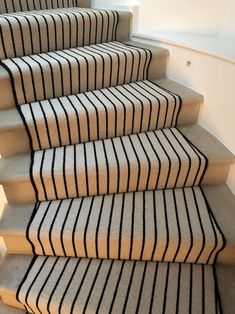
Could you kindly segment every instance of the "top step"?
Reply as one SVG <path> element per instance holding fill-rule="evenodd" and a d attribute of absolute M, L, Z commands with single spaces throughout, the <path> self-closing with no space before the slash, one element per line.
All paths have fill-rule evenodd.
<path fill-rule="evenodd" d="M 109 10 L 99 10 L 79 8 L 78 7 L 70 8 L 63 8 L 10 14 L 0 15 L 0 58 L 1 60 L 32 55 L 49 52 L 102 43 L 106 43 L 112 41 L 125 41 L 129 39 L 131 15 L 129 12 L 120 12 Z"/>
<path fill-rule="evenodd" d="M 0 3 L 0 13 L 2 14 L 16 12 L 37 10 L 52 9 L 70 7 L 90 7 L 91 5 L 91 0 L 35 0 L 2 0 Z"/>

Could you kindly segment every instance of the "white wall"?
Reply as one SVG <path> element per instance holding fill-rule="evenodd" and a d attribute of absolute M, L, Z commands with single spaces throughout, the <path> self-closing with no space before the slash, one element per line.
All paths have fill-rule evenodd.
<path fill-rule="evenodd" d="M 221 21 L 219 33 L 220 36 L 235 39 L 235 1 L 233 0 L 223 0 L 224 4 L 222 14 L 223 17 Z"/>
<path fill-rule="evenodd" d="M 140 31 L 162 31 L 194 33 L 211 34 L 216 34 L 219 25 L 219 21 L 218 17 L 220 13 L 220 6 L 221 0 L 163 0 L 140 0 Z"/>
<path fill-rule="evenodd" d="M 149 32 L 173 32 L 219 36 L 235 39 L 235 0 L 92 0 L 92 7 L 101 8 L 112 8 L 114 4 L 126 4 L 133 5 L 140 4 L 140 10 L 139 31 Z"/>
<path fill-rule="evenodd" d="M 226 37 L 235 39 L 235 0 L 163 0 L 140 0 L 140 19 L 139 30 L 145 32 L 149 31 L 164 32 L 174 32 L 196 34 L 201 34 Z"/>
<path fill-rule="evenodd" d="M 94 8 L 108 8 L 106 9 L 112 8 L 112 5 L 115 4 L 133 4 L 134 2 L 137 3 L 137 1 L 127 0 L 92 0 L 91 2 L 91 6 Z"/>

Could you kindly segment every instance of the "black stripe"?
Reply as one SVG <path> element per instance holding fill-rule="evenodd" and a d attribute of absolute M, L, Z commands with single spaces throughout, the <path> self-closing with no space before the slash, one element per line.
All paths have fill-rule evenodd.
<path fill-rule="evenodd" d="M 96 228 L 95 244 L 96 258 L 100 258 L 99 255 L 99 231 L 101 219 L 102 214 L 104 205 L 105 196 L 103 194 L 102 199 L 102 200 L 99 210 L 98 220 Z"/>
<path fill-rule="evenodd" d="M 39 270 L 34 278 L 31 283 L 27 291 L 25 298 L 25 302 L 27 306 L 31 309 L 32 313 L 34 312 L 32 310 L 28 303 L 28 298 L 31 290 L 34 284 L 39 276 L 39 275 L 43 268 L 49 258 L 50 257 L 46 257 L 43 259 L 43 263 L 41 265 Z M 37 257 L 35 261 L 35 262 L 37 261 Z M 33 264 L 31 267 L 32 269 Z M 41 313 L 40 310 L 39 312 Z"/>
<path fill-rule="evenodd" d="M 101 268 L 102 265 L 104 260 L 99 260 L 99 265 L 95 275 L 94 279 L 92 283 L 92 285 L 89 291 L 88 298 L 87 296 L 86 302 L 83 309 L 83 313 L 85 313 L 89 303 L 90 298 L 92 293 L 97 280 L 98 276 L 100 272 Z"/>
<path fill-rule="evenodd" d="M 113 267 L 114 261 L 115 260 L 112 260 L 110 266 L 109 270 L 107 274 L 104 286 L 103 285 L 101 296 L 99 300 L 98 304 L 96 308 L 96 313 L 98 313 L 103 300 L 104 295 L 106 290 L 107 285 L 110 278 L 110 275 Z"/>
<path fill-rule="evenodd" d="M 132 259 L 133 249 L 134 232 L 135 226 L 135 213 L 136 197 L 136 192 L 133 192 L 132 195 L 132 207 L 131 211 L 132 215 L 131 224 L 131 228 L 130 245 L 129 255 L 128 259 L 130 260 Z"/>
<path fill-rule="evenodd" d="M 67 258 L 67 259 L 58 278 L 55 283 L 52 291 L 50 294 L 50 296 L 47 303 L 47 310 L 49 314 L 50 312 L 50 307 L 51 301 L 55 292 L 61 281 L 63 275 L 66 270 L 67 267 L 70 261 L 70 258 Z"/>
<path fill-rule="evenodd" d="M 59 304 L 58 310 L 58 314 L 62 313 L 61 312 L 61 309 L 63 305 L 64 300 L 71 284 L 74 278 L 75 273 L 76 273 L 82 259 L 78 259 L 78 260 L 74 269 L 72 273 L 71 274 L 70 278 L 63 293 L 62 297 Z"/>
<path fill-rule="evenodd" d="M 216 266 L 214 265 L 212 266 L 213 272 L 213 274 L 215 286 L 215 295 L 216 309 L 220 310 L 219 311 L 219 314 L 223 314 L 224 312 L 222 306 L 221 298 L 220 296 L 220 292 L 219 288 L 217 275 L 216 270 Z"/>
<path fill-rule="evenodd" d="M 82 198 L 80 202 L 78 210 L 75 221 L 74 222 L 72 233 L 72 243 L 74 252 L 74 256 L 76 257 L 78 256 L 76 248 L 75 237 L 76 233 L 76 229 L 79 225 L 78 223 L 80 215 L 84 200 L 84 198 Z"/>
<path fill-rule="evenodd" d="M 33 255 L 33 256 L 27 269 L 24 275 L 22 280 L 17 289 L 16 296 L 16 300 L 21 303 L 24 304 L 20 301 L 19 296 L 19 295 L 21 291 L 23 284 L 25 283 L 30 272 L 37 259 L 37 255 Z"/>
<path fill-rule="evenodd" d="M 109 260 L 110 256 L 110 239 L 111 229 L 113 216 L 114 208 L 115 199 L 115 195 L 113 193 L 112 197 L 112 201 L 110 214 L 108 227 L 107 238 L 107 257 Z"/>
<path fill-rule="evenodd" d="M 47 205 L 43 216 L 40 223 L 38 227 L 37 234 L 37 239 L 40 245 L 40 247 L 42 251 L 43 255 L 46 255 L 46 253 L 44 249 L 44 247 L 42 243 L 40 235 L 41 229 L 43 225 L 43 223 L 47 216 L 48 211 L 49 211 L 52 204 L 52 201 L 49 201 Z M 39 203 L 38 210 L 36 211 L 35 212 L 33 218 L 37 217 L 37 213 L 40 207 L 42 203 Z M 36 251 L 36 244 L 33 243 L 34 247 L 34 251 Z M 29 228 L 31 227 L 29 223 L 28 227 L 29 225 L 28 229 Z M 33 223 L 33 220 L 32 221 Z"/>
<path fill-rule="evenodd" d="M 188 259 L 188 258 L 191 253 L 194 243 L 193 233 L 190 219 L 189 211 L 188 207 L 188 203 L 186 197 L 185 189 L 182 189 L 183 194 L 184 202 L 185 207 L 187 216 L 189 230 L 190 232 L 190 246 L 188 251 L 183 262 L 186 263 Z"/>
<path fill-rule="evenodd" d="M 159 265 L 159 264 L 157 261 L 155 264 L 155 271 L 153 283 L 152 288 L 151 295 L 150 304 L 149 313 L 152 313 L 150 314 L 154 313 L 154 311 L 153 307 L 154 301 L 156 290 L 155 291 L 157 280 Z"/>
<path fill-rule="evenodd" d="M 203 171 L 203 172 L 200 179 L 199 180 L 198 186 L 199 185 L 200 185 L 203 179 L 208 167 L 208 159 L 204 153 L 203 154 L 201 150 L 200 150 L 186 137 L 181 130 L 177 128 L 177 129 L 181 134 L 184 139 L 189 143 L 194 151 L 198 156 L 199 160 L 201 160 L 201 159 L 198 153 L 200 153 L 200 155 L 202 155 L 205 160 L 205 165 Z"/>
<path fill-rule="evenodd" d="M 180 113 L 181 113 L 183 100 L 182 101 L 182 97 L 178 94 L 177 95 L 174 91 L 174 93 L 168 89 L 167 89 L 164 87 L 157 84 L 156 82 L 152 81 L 150 82 L 155 85 L 171 95 L 172 95 L 175 100 L 175 104 L 176 102 L 176 98 L 180 99 L 179 100 L 179 109 L 177 111 L 175 121 L 175 126 L 178 125 L 178 121 Z M 175 110 L 174 111 L 175 113 Z M 173 115 L 174 117 L 174 114 Z"/>
<path fill-rule="evenodd" d="M 91 213 L 93 208 L 94 202 L 94 196 L 93 198 L 92 196 L 91 201 L 88 211 L 88 215 L 86 221 L 84 232 L 83 239 L 84 246 L 85 256 L 87 258 L 89 257 L 89 253 L 87 249 L 87 232 L 90 219 Z"/>
<path fill-rule="evenodd" d="M 109 311 L 106 313 L 112 313 L 112 311 L 116 298 L 119 287 L 121 280 L 121 276 L 122 278 L 123 271 L 125 264 L 125 262 L 124 261 L 120 261 L 121 264 L 122 262 L 121 267 L 117 280 L 113 296 L 110 307 Z"/>
<path fill-rule="evenodd" d="M 28 223 L 26 229 L 26 237 L 28 241 L 31 245 L 33 254 L 35 255 L 36 253 L 35 247 L 33 241 L 31 241 L 30 236 L 30 227 L 32 223 L 32 221 L 33 221 L 36 214 L 39 206 L 40 206 L 40 203 L 36 202 L 34 205 L 34 207 Z"/>
<path fill-rule="evenodd" d="M 49 236 L 49 242 L 51 247 L 52 253 L 55 257 L 56 255 L 56 254 L 54 246 L 52 239 L 52 235 L 54 224 L 59 213 L 61 207 L 63 203 L 62 199 L 60 202 L 59 200 L 59 204 L 54 216 L 50 226 L 48 234 Z"/>
<path fill-rule="evenodd" d="M 175 262 L 181 246 L 181 230 L 179 218 L 178 212 L 179 210 L 177 203 L 176 196 L 176 192 L 174 188 L 172 191 L 173 192 L 174 206 L 176 219 L 178 232 L 178 243 L 177 247 L 173 260 L 173 262 Z"/>
<path fill-rule="evenodd" d="M 165 283 L 164 297 L 163 304 L 163 308 L 162 313 L 166 313 L 167 296 L 168 290 L 169 274 L 170 270 L 170 265 L 172 264 L 168 263 L 167 264 L 167 271 Z"/>
<path fill-rule="evenodd" d="M 44 314 L 40 311 L 39 307 L 39 303 L 40 297 L 45 287 L 53 272 L 59 260 L 59 257 L 58 257 L 56 258 L 55 259 L 55 263 L 54 261 L 53 265 L 48 273 L 48 274 L 45 281 L 44 282 L 38 294 L 37 293 L 36 303 L 36 307 L 41 314 Z"/>
<path fill-rule="evenodd" d="M 214 223 L 215 223 L 216 227 L 219 231 L 222 238 L 222 241 L 223 243 L 220 250 L 218 250 L 214 258 L 214 263 L 216 263 L 219 254 L 226 246 L 227 242 L 225 236 L 216 219 L 210 205 L 208 201 L 205 193 L 202 187 L 199 187 L 202 194 L 208 210 L 209 214 L 212 218 Z"/>
<path fill-rule="evenodd" d="M 66 252 L 66 249 L 63 238 L 64 236 L 64 231 L 67 221 L 67 220 L 69 216 L 69 214 L 71 210 L 72 204 L 73 206 L 74 199 L 72 199 L 71 198 L 70 203 L 67 210 L 66 215 L 64 219 L 63 223 L 61 227 L 60 236 L 60 240 L 64 256 L 68 256 Z"/>
<path fill-rule="evenodd" d="M 134 274 L 136 269 L 136 265 L 137 261 L 135 261 L 131 264 L 133 264 L 132 269 L 131 275 L 129 279 L 129 282 L 126 294 L 125 299 L 123 306 L 122 312 L 120 313 L 126 313 L 126 309 L 128 301 L 131 288 L 133 281 Z"/>

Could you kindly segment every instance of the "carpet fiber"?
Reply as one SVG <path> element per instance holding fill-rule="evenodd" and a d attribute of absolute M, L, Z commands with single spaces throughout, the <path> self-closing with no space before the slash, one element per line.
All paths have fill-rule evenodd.
<path fill-rule="evenodd" d="M 134 47 L 118 42 L 110 42 L 101 44 L 45 53 L 17 58 L 2 60 L 1 64 L 9 73 L 12 79 L 12 83 L 14 88 L 16 104 L 20 105 L 31 102 L 69 95 L 102 88 L 107 87 L 115 86 L 146 79 L 148 78 L 148 69 L 151 59 L 151 50 Z"/>
<path fill-rule="evenodd" d="M 110 313 L 120 314 L 125 313 L 162 313 L 175 314 L 202 313 L 207 314 L 220 313 L 217 297 L 217 291 L 214 278 L 213 267 L 208 265 L 179 264 L 175 263 L 140 262 L 88 259 L 45 257 L 36 257 L 29 271 L 18 292 L 18 298 L 30 313 L 56 314 L 79 313 L 99 313 L 103 314 Z"/>
<path fill-rule="evenodd" d="M 0 14 L 22 11 L 40 10 L 49 9 L 61 8 L 66 7 L 70 7 L 79 6 L 79 0 L 1 0 L 0 3 Z"/>
<path fill-rule="evenodd" d="M 212 265 L 225 244 L 225 239 L 211 211 L 200 186 L 208 165 L 207 157 L 184 136 L 176 126 L 182 103 L 181 97 L 149 81 L 149 74 L 156 71 L 156 78 L 163 76 L 167 53 L 161 55 L 161 49 L 139 48 L 134 42 L 132 46 L 117 41 L 119 15 L 116 11 L 104 10 L 78 9 L 79 0 L 5 0 L 0 2 L 0 40 L 0 52 L 1 66 L 9 73 L 16 106 L 28 133 L 31 151 L 31 162 L 27 180 L 31 179 L 37 200 L 26 231 L 26 236 L 34 251 L 32 261 L 20 284 L 16 295 L 10 297 L 15 303 L 14 297 L 25 306 L 28 312 L 38 314 L 118 313 L 216 314 L 221 313 L 215 273 Z"/>
<path fill-rule="evenodd" d="M 192 186 L 200 184 L 200 182 L 206 169 L 207 163 L 206 157 L 196 148 L 175 128 L 169 128 L 160 130 L 103 140 L 39 151 L 34 152 L 31 173 L 38 200 L 49 200 L 126 192 Z"/>
<path fill-rule="evenodd" d="M 67 8 L 67 9 L 26 12 L 13 14 L 0 15 L 1 34 L 0 39 L 0 59 L 3 59 L 19 57 L 46 52 L 66 49 L 112 41 L 116 41 L 116 33 L 119 17 L 118 13 L 114 11 L 102 10 L 96 10 L 76 8 Z"/>
<path fill-rule="evenodd" d="M 140 81 L 142 82 L 133 83 L 85 93 L 81 94 L 22 105 L 20 109 L 23 115 L 28 128 L 31 140 L 32 150 L 37 150 L 87 142 L 102 139 L 115 137 L 175 126 L 181 107 L 181 98 L 177 95 L 158 86 L 148 81 Z"/>
<path fill-rule="evenodd" d="M 222 235 L 210 210 L 207 206 L 202 191 L 198 188 L 191 188 L 118 194 L 40 203 L 36 204 L 31 221 L 28 227 L 27 236 L 34 249 L 34 253 L 40 255 L 75 256 L 93 258 L 102 258 L 140 260 L 148 260 L 210 264 L 214 263 L 217 254 L 222 248 L 224 243 Z"/>

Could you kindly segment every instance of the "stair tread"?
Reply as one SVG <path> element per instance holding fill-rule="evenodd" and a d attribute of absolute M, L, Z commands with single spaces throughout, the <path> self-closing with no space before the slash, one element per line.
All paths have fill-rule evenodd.
<path fill-rule="evenodd" d="M 159 56 L 166 55 L 166 50 L 158 48 L 147 49 L 140 47 L 139 43 L 132 42 L 124 43 L 113 41 L 108 43 L 94 44 L 87 46 L 67 49 L 16 58 L 2 60 L 2 66 L 11 73 L 14 86 L 16 101 L 19 105 L 26 103 L 52 98 L 74 94 L 96 89 L 119 85 L 145 79 L 148 77 L 148 69 L 152 60 L 151 55 Z M 37 82 L 37 88 L 35 88 L 35 82 Z M 25 84 L 27 78 L 27 89 Z M 20 79 L 21 74 L 23 79 Z"/>
<path fill-rule="evenodd" d="M 90 0 L 81 0 L 77 1 L 73 0 L 52 0 L 48 1 L 48 0 L 44 1 L 40 0 L 35 2 L 36 1 L 9 0 L 7 2 L 3 0 L 0 4 L 0 13 L 2 14 L 15 12 L 26 11 L 40 10 L 45 9 L 49 9 L 67 7 L 72 7 L 81 6 L 85 5 L 90 6 Z"/>
<path fill-rule="evenodd" d="M 182 103 L 187 105 L 196 104 L 200 104 L 203 100 L 203 96 L 199 93 L 175 81 L 168 79 L 164 78 L 166 79 L 161 79 L 153 80 L 153 82 L 162 87 L 167 89 L 173 93 L 174 93 L 180 96 L 182 100 Z M 16 108 L 11 108 L 13 109 L 9 109 L 3 110 L 1 111 L 0 120 L 0 132 L 11 130 L 15 128 L 25 127 L 24 126 L 22 119 L 19 114 Z"/>
<path fill-rule="evenodd" d="M 35 103 L 21 105 L 20 109 L 28 128 L 30 136 L 32 149 L 37 150 L 82 143 L 91 141 L 144 132 L 152 130 L 174 126 L 177 124 L 178 117 L 181 106 L 181 100 L 179 96 L 160 88 L 152 82 L 146 80 L 144 81 L 88 92 L 81 94 L 59 98 L 60 99 L 47 100 Z"/>
<path fill-rule="evenodd" d="M 207 131 L 198 125 L 194 125 L 190 126 L 182 126 L 178 128 L 192 143 L 194 145 L 199 148 L 208 159 L 210 164 L 214 163 L 217 164 L 221 163 L 223 164 L 228 163 L 232 164 L 235 159 L 234 155 L 220 142 L 213 136 Z M 29 178 L 30 155 L 22 155 L 6 158 L 2 158 L 0 161 L 0 182 L 3 183 L 9 181 L 16 180 L 20 180 L 25 178 Z"/>
<path fill-rule="evenodd" d="M 165 69 L 166 59 L 169 54 L 168 50 L 159 47 L 147 45 L 140 42 L 129 41 L 123 42 L 111 42 L 51 52 L 17 58 L 3 60 L 0 69 L 0 87 L 4 89 L 5 93 L 0 98 L 0 108 L 3 109 L 15 107 L 15 103 L 19 104 L 69 95 L 102 88 L 119 85 L 147 78 L 151 80 L 158 78 L 162 78 L 165 74 Z M 21 74 L 27 79 L 27 93 L 22 93 L 22 80 L 18 80 Z M 37 89 L 34 88 L 31 72 L 29 65 L 32 66 L 32 71 L 37 82 Z M 9 72 L 15 85 L 15 96 L 14 98 Z M 84 72 L 87 77 L 88 79 L 84 79 Z M 62 75 L 64 84 L 61 85 Z M 83 72 L 83 77 L 81 78 L 80 72 Z M 37 64 L 40 60 L 40 66 Z M 43 70 L 43 76 L 40 74 Z M 18 69 L 15 64 L 19 65 Z M 54 77 L 53 82 L 51 77 Z M 22 69 L 21 73 L 19 69 Z"/>
<path fill-rule="evenodd" d="M 212 266 L 206 265 L 195 265 L 171 263 L 142 262 L 102 260 L 98 260 L 57 258 L 51 257 L 38 257 L 34 262 L 28 276 L 20 290 L 19 299 L 25 304 L 24 297 L 32 278 L 36 278 L 36 285 L 31 291 L 27 302 L 35 312 L 35 307 L 36 300 L 34 296 L 39 296 L 35 289 L 40 290 L 42 283 L 46 283 L 44 291 L 38 303 L 42 310 L 46 310 L 47 302 L 50 302 L 52 313 L 56 312 L 56 307 L 58 307 L 63 291 L 67 291 L 66 297 L 62 299 L 63 303 L 62 311 L 70 310 L 77 293 L 79 297 L 75 303 L 75 312 L 86 306 L 86 301 L 90 313 L 94 313 L 99 305 L 101 313 L 107 313 L 113 301 L 113 311 L 116 313 L 122 313 L 123 307 L 126 306 L 127 312 L 134 313 L 139 301 L 139 308 L 141 313 L 148 313 L 149 307 L 153 305 L 153 312 L 161 312 L 164 306 L 167 313 L 175 313 L 176 307 L 178 279 L 180 274 L 180 292 L 178 295 L 180 313 L 187 313 L 190 306 L 198 313 L 201 311 L 202 303 L 204 299 L 205 312 L 212 313 L 216 312 L 218 298 L 215 292 L 215 283 Z M 32 259 L 28 256 L 22 256 L 8 256 L 0 271 L 1 283 L 1 293 L 3 300 L 9 304 L 21 307 L 23 305 L 16 301 L 16 291 L 23 278 Z M 192 297 L 190 305 L 189 303 L 190 298 L 185 287 L 189 287 L 190 279 L 190 272 L 192 272 Z M 36 269 L 45 262 L 44 266 L 41 270 L 40 274 L 36 277 L 37 272 Z M 55 290 L 51 299 L 50 296 L 55 285 L 59 288 Z M 204 289 L 202 289 L 202 284 L 201 275 L 204 279 Z M 77 291 L 73 286 L 76 282 L 76 287 L 82 287 Z M 103 290 L 102 302 L 98 305 Z M 166 288 L 167 290 L 164 303 L 164 292 Z M 50 279 L 46 279 L 50 272 Z M 151 303 L 151 295 L 154 297 Z M 82 283 L 78 286 L 77 282 Z"/>
<path fill-rule="evenodd" d="M 203 177 L 207 163 L 206 157 L 199 151 L 175 128 L 160 130 L 103 140 L 45 150 L 36 151 L 33 155 L 33 164 L 29 171 L 38 201 L 97 195 L 177 187 L 198 185 Z"/>
<path fill-rule="evenodd" d="M 173 262 L 201 263 L 210 264 L 214 263 L 218 253 L 224 246 L 223 236 L 206 204 L 205 199 L 199 187 L 161 191 L 139 192 L 104 196 L 100 197 L 49 202 L 43 202 L 32 211 L 26 219 L 30 224 L 27 231 L 27 237 L 34 248 L 34 253 L 38 255 L 77 256 L 81 257 L 141 260 L 149 260 Z M 26 234 L 26 230 L 23 230 L 23 235 Z M 35 212 L 34 217 L 31 215 Z"/>
<path fill-rule="evenodd" d="M 10 15 L 1 15 L 0 20 L 3 34 L 3 38 L 0 51 L 0 55 L 1 59 L 5 59 L 41 53 L 46 52 L 72 48 L 105 42 L 109 42 L 117 39 L 117 28 L 120 22 L 124 21 L 131 18 L 131 14 L 126 12 L 120 12 L 108 10 L 89 9 L 73 7 L 67 8 L 60 8 L 48 10 L 44 10 L 29 12 L 23 12 L 15 13 L 14 16 Z M 22 28 L 24 31 L 24 40 L 19 34 Z M 35 35 L 31 39 L 30 32 Z M 89 30 L 93 26 L 91 34 Z M 43 37 L 40 35 L 44 30 Z M 40 30 L 37 26 L 40 25 Z"/>
<path fill-rule="evenodd" d="M 235 220 L 235 197 L 226 185 L 222 185 L 220 186 L 207 186 L 203 187 L 203 190 L 207 199 L 213 214 L 225 237 L 226 241 L 226 246 L 219 254 L 217 260 L 218 263 L 229 264 L 235 265 L 235 230 L 229 222 Z M 32 248 L 26 237 L 26 230 L 35 205 L 33 204 L 20 205 L 8 204 L 5 208 L 0 224 L 0 235 L 4 237 L 10 254 L 32 254 Z M 146 231 L 146 246 L 151 247 L 153 244 L 151 240 L 151 233 L 154 237 L 154 229 L 149 228 L 148 222 L 146 223 L 146 230 L 148 230 L 148 237 Z M 181 233 L 181 243 L 188 242 L 186 229 L 182 228 Z M 98 229 L 101 234 L 105 234 L 107 227 L 105 220 L 100 222 L 104 225 Z M 123 232 L 129 238 L 130 234 L 131 222 Z M 181 215 L 179 223 L 179 226 L 184 226 L 188 224 Z M 145 212 L 151 214 L 152 205 L 145 207 Z M 143 226 L 143 217 L 139 217 L 139 226 Z M 171 225 L 169 230 L 173 235 L 176 230 Z M 94 236 L 94 233 L 88 229 L 88 236 Z M 162 229 L 161 232 L 164 240 L 166 230 Z M 200 238 L 203 234 L 196 234 L 195 239 L 198 237 L 200 244 Z M 178 189 L 173 192 L 180 193 L 182 189 Z M 165 195 L 170 195 L 171 190 L 168 190 Z M 118 232 L 114 234 L 113 238 L 118 237 Z M 45 227 L 42 233 L 46 234 L 47 230 Z M 142 235 L 143 230 L 139 231 L 138 236 Z M 159 191 L 154 193 L 161 195 L 162 191 Z M 172 206 L 169 206 L 169 210 L 172 214 Z M 15 214 L 17 211 L 17 221 L 15 218 Z M 152 193 L 147 192 L 146 197 Z M 60 231 L 55 228 L 55 233 Z M 178 236 L 176 233 L 175 237 L 177 240 Z M 152 221 L 149 221 L 150 225 L 152 225 Z M 155 211 L 158 212 L 158 206 Z M 100 196 L 95 198 L 100 199 Z M 223 206 L 223 212 L 221 209 Z"/>

